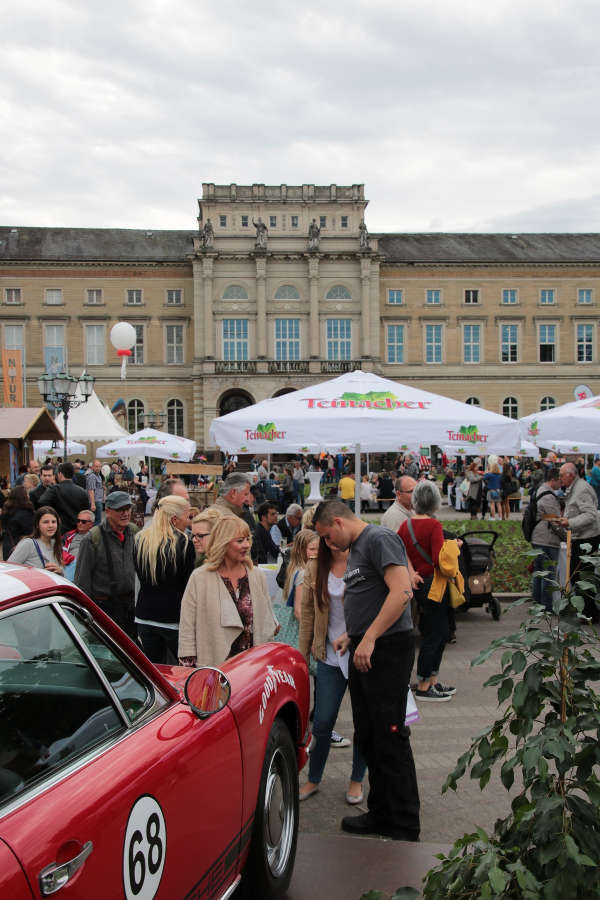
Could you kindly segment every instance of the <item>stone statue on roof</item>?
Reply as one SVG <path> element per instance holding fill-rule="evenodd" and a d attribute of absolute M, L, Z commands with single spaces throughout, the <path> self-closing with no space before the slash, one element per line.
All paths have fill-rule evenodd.
<path fill-rule="evenodd" d="M 359 225 L 359 246 L 360 250 L 370 250 L 368 230 L 363 217 Z"/>
<path fill-rule="evenodd" d="M 266 250 L 267 246 L 267 242 L 268 230 L 266 224 L 263 222 L 261 216 L 256 223 L 253 218 L 253 224 L 256 229 L 256 236 L 255 249 Z"/>
<path fill-rule="evenodd" d="M 214 243 L 214 230 L 210 218 L 208 218 L 206 222 L 201 231 L 201 236 L 202 250 L 208 250 L 213 249 Z"/>
<path fill-rule="evenodd" d="M 320 228 L 317 224 L 315 218 L 313 218 L 308 230 L 308 251 L 315 251 L 319 250 L 320 232 Z"/>

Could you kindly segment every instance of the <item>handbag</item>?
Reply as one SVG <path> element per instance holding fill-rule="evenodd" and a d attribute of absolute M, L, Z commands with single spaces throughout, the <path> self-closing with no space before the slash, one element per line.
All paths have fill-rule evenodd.
<path fill-rule="evenodd" d="M 450 579 L 448 582 L 448 593 L 450 605 L 453 609 L 459 608 L 461 606 L 466 602 L 464 594 L 461 592 L 456 584 L 455 579 Z"/>

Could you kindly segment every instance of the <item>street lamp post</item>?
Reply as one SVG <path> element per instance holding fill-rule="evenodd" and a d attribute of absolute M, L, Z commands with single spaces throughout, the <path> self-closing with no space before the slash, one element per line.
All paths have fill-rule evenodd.
<path fill-rule="evenodd" d="M 67 460 L 68 433 L 68 419 L 69 411 L 87 402 L 94 389 L 95 377 L 83 374 L 79 379 L 66 373 L 57 373 L 55 374 L 44 374 L 38 378 L 38 388 L 45 403 L 51 405 L 54 409 L 62 410 L 64 417 L 64 446 L 63 461 Z M 80 396 L 76 395 L 79 387 Z"/>

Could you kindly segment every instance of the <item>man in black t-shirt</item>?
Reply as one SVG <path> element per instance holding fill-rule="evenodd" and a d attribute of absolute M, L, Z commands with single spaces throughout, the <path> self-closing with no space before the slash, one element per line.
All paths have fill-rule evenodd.
<path fill-rule="evenodd" d="M 414 643 L 410 604 L 412 588 L 404 545 L 394 532 L 381 526 L 369 525 L 358 518 L 338 499 L 319 504 L 312 525 L 329 546 L 350 550 L 345 577 L 344 613 L 348 635 L 333 642 L 336 649 L 350 648 L 349 683 L 356 740 L 367 763 L 370 783 L 367 813 L 342 819 L 342 829 L 353 834 L 379 834 L 401 840 L 418 841 L 420 829 L 418 788 L 408 729 L 405 724 L 406 706 L 410 677 L 414 661 Z"/>

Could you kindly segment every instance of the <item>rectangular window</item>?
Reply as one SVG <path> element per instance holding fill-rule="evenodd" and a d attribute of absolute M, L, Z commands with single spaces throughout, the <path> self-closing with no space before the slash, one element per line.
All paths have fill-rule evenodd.
<path fill-rule="evenodd" d="M 226 227 L 227 221 L 226 215 L 219 215 L 219 226 L 222 227 Z"/>
<path fill-rule="evenodd" d="M 328 319 L 326 324 L 327 346 L 327 360 L 349 360 L 352 358 L 351 335 L 351 319 Z"/>
<path fill-rule="evenodd" d="M 184 360 L 183 325 L 166 325 L 166 361 L 168 365 L 183 364 Z"/>
<path fill-rule="evenodd" d="M 426 290 L 426 303 L 432 305 L 439 305 L 441 302 L 441 290 Z"/>
<path fill-rule="evenodd" d="M 181 289 L 167 289 L 167 305 L 182 305 L 183 298 Z"/>
<path fill-rule="evenodd" d="M 388 289 L 388 304 L 394 304 L 399 305 L 403 304 L 403 290 L 399 289 Z"/>
<path fill-rule="evenodd" d="M 300 319 L 275 319 L 275 359 L 278 361 L 295 361 L 300 359 Z"/>
<path fill-rule="evenodd" d="M 325 229 L 327 226 L 327 219 L 325 215 L 321 215 L 319 218 L 319 227 Z"/>
<path fill-rule="evenodd" d="M 226 361 L 243 361 L 248 360 L 249 354 L 248 323 L 248 319 L 223 319 L 223 359 Z"/>
<path fill-rule="evenodd" d="M 554 289 L 540 289 L 540 303 L 543 305 L 553 305 L 555 302 L 555 293 Z"/>
<path fill-rule="evenodd" d="M 592 304 L 592 289 L 578 289 L 578 304 Z"/>
<path fill-rule="evenodd" d="M 86 351 L 86 361 L 88 365 L 104 365 L 105 361 L 105 350 L 104 325 L 85 325 Z"/>
<path fill-rule="evenodd" d="M 269 217 L 269 227 L 274 228 L 276 227 L 277 222 L 277 218 L 274 214 Z"/>
<path fill-rule="evenodd" d="M 24 351 L 24 325 L 4 325 L 4 343 L 5 349 L 18 350 Z"/>
<path fill-rule="evenodd" d="M 348 216 L 346 215 L 342 215 L 341 218 L 341 227 L 343 228 L 347 228 L 348 226 Z"/>
<path fill-rule="evenodd" d="M 66 371 L 65 348 L 65 326 L 61 324 L 59 325 L 46 325 L 44 331 L 45 342 L 43 347 L 45 371 L 50 374 Z"/>
<path fill-rule="evenodd" d="M 127 289 L 127 299 L 126 301 L 128 305 L 138 305 L 142 304 L 142 289 Z"/>
<path fill-rule="evenodd" d="M 10 304 L 21 304 L 22 301 L 21 296 L 21 288 L 5 288 L 5 303 Z"/>
<path fill-rule="evenodd" d="M 479 304 L 479 289 L 466 289 L 464 292 L 464 300 L 465 304 Z"/>
<path fill-rule="evenodd" d="M 387 325 L 387 363 L 404 363 L 404 325 Z"/>
<path fill-rule="evenodd" d="M 51 305 L 63 305 L 63 296 L 62 289 L 54 288 L 56 289 L 46 289 L 45 295 L 46 297 L 46 304 Z"/>
<path fill-rule="evenodd" d="M 511 325 L 501 325 L 501 361 L 504 363 L 513 363 L 518 361 L 518 326 L 513 324 Z"/>
<path fill-rule="evenodd" d="M 517 289 L 503 289 L 502 294 L 502 303 L 505 305 L 513 305 L 517 303 Z"/>
<path fill-rule="evenodd" d="M 593 334 L 594 326 L 591 324 L 577 324 L 577 362 L 583 363 L 593 362 Z"/>
<path fill-rule="evenodd" d="M 136 341 L 134 346 L 132 349 L 132 356 L 131 360 L 134 365 L 144 365 L 144 326 L 137 324 L 132 327 L 134 327 L 136 335 Z"/>
<path fill-rule="evenodd" d="M 102 304 L 103 300 L 102 293 L 102 289 L 86 289 L 86 301 L 88 305 L 95 305 Z"/>
<path fill-rule="evenodd" d="M 241 226 L 245 228 L 249 226 L 249 216 L 247 215 L 242 215 L 241 218 Z"/>
<path fill-rule="evenodd" d="M 463 336 L 463 361 L 470 364 L 481 362 L 481 350 L 480 346 L 481 338 L 481 326 L 477 324 L 464 325 Z"/>
<path fill-rule="evenodd" d="M 426 363 L 433 364 L 437 364 L 442 363 L 442 330 L 443 326 L 440 324 L 434 325 L 428 324 L 426 327 Z"/>
<path fill-rule="evenodd" d="M 292 228 L 297 228 L 299 224 L 299 219 L 298 215 L 291 215 L 291 224 Z"/>
<path fill-rule="evenodd" d="M 539 325 L 539 362 L 556 362 L 556 325 Z"/>

